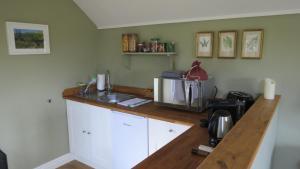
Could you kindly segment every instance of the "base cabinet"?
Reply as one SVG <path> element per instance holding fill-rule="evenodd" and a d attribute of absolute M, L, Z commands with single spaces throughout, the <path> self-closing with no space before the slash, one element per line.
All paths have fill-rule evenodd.
<path fill-rule="evenodd" d="M 70 149 L 71 153 L 75 156 L 75 158 L 97 169 L 111 169 L 111 123 L 110 125 L 111 117 L 111 110 L 76 102 L 67 100 L 67 104 L 68 121 L 69 131 L 69 135 Z"/>
<path fill-rule="evenodd" d="M 96 169 L 130 169 L 136 165 L 184 132 L 191 127 L 189 126 L 183 125 L 142 117 L 120 112 L 114 112 L 108 109 L 103 108 L 69 100 L 67 100 L 67 108 L 68 120 L 69 136 L 70 150 L 77 160 L 87 164 Z"/>
<path fill-rule="evenodd" d="M 113 153 L 112 164 L 113 162 L 112 169 L 130 169 L 146 158 L 148 157 L 148 122 L 147 118 L 142 117 L 119 112 L 113 112 L 112 117 L 112 149 Z"/>
<path fill-rule="evenodd" d="M 190 126 L 173 123 L 168 122 L 159 120 L 151 119 L 149 119 L 149 155 L 153 154 L 155 152 L 174 139 L 190 128 Z"/>

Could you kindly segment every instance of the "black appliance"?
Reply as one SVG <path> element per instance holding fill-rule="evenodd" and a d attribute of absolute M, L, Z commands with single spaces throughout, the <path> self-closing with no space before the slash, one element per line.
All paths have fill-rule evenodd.
<path fill-rule="evenodd" d="M 226 110 L 230 112 L 233 124 L 234 125 L 238 120 L 242 118 L 242 117 L 251 106 L 253 105 L 254 101 L 253 97 L 249 94 L 243 92 L 235 91 L 230 91 L 228 94 L 226 99 L 211 99 L 207 101 L 207 107 L 206 111 L 208 114 L 208 118 L 206 119 L 202 119 L 200 122 L 200 126 L 204 127 L 208 127 L 215 121 L 213 117 L 214 112 L 221 110 L 223 111 Z M 209 142 L 211 146 L 215 146 L 220 140 L 211 133 L 210 132 L 210 137 Z"/>
<path fill-rule="evenodd" d="M 230 91 L 227 96 L 227 99 L 232 100 L 237 100 L 244 101 L 245 103 L 245 112 L 253 105 L 254 101 L 253 97 L 251 97 L 253 96 L 247 93 L 238 91 Z"/>
<path fill-rule="evenodd" d="M 0 169 L 8 169 L 7 158 L 5 153 L 0 150 Z"/>
<path fill-rule="evenodd" d="M 229 131 L 232 128 L 233 124 L 231 113 L 227 110 L 218 110 L 213 113 L 211 118 L 209 122 L 208 130 L 209 134 L 209 144 L 214 147 L 220 142 Z"/>
<path fill-rule="evenodd" d="M 209 123 L 212 116 L 215 111 L 220 110 L 228 110 L 231 114 L 233 121 L 234 124 L 243 116 L 246 111 L 245 110 L 245 102 L 243 101 L 237 100 L 219 99 L 215 99 L 213 100 L 209 100 L 208 103 L 207 108 L 208 106 L 208 123 Z"/>

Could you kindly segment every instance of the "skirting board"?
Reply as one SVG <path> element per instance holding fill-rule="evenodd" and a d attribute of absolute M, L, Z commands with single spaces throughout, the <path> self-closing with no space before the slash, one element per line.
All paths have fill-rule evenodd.
<path fill-rule="evenodd" d="M 50 161 L 35 168 L 33 169 L 55 169 L 73 160 L 75 160 L 74 156 L 70 153 L 66 154 Z"/>

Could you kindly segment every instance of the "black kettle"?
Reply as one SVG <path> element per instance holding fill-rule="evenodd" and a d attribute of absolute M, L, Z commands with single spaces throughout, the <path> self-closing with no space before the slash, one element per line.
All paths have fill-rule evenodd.
<path fill-rule="evenodd" d="M 231 114 L 228 110 L 216 110 L 213 114 L 209 120 L 208 130 L 210 138 L 209 139 L 209 144 L 214 147 L 218 144 L 221 140 L 229 131 L 232 127 L 233 126 L 233 122 Z"/>

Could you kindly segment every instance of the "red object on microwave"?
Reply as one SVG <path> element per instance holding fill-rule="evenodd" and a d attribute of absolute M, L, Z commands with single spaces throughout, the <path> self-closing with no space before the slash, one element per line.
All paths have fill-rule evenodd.
<path fill-rule="evenodd" d="M 208 75 L 206 71 L 200 67 L 201 62 L 197 60 L 192 63 L 192 68 L 186 72 L 186 79 L 189 80 L 208 80 Z"/>

